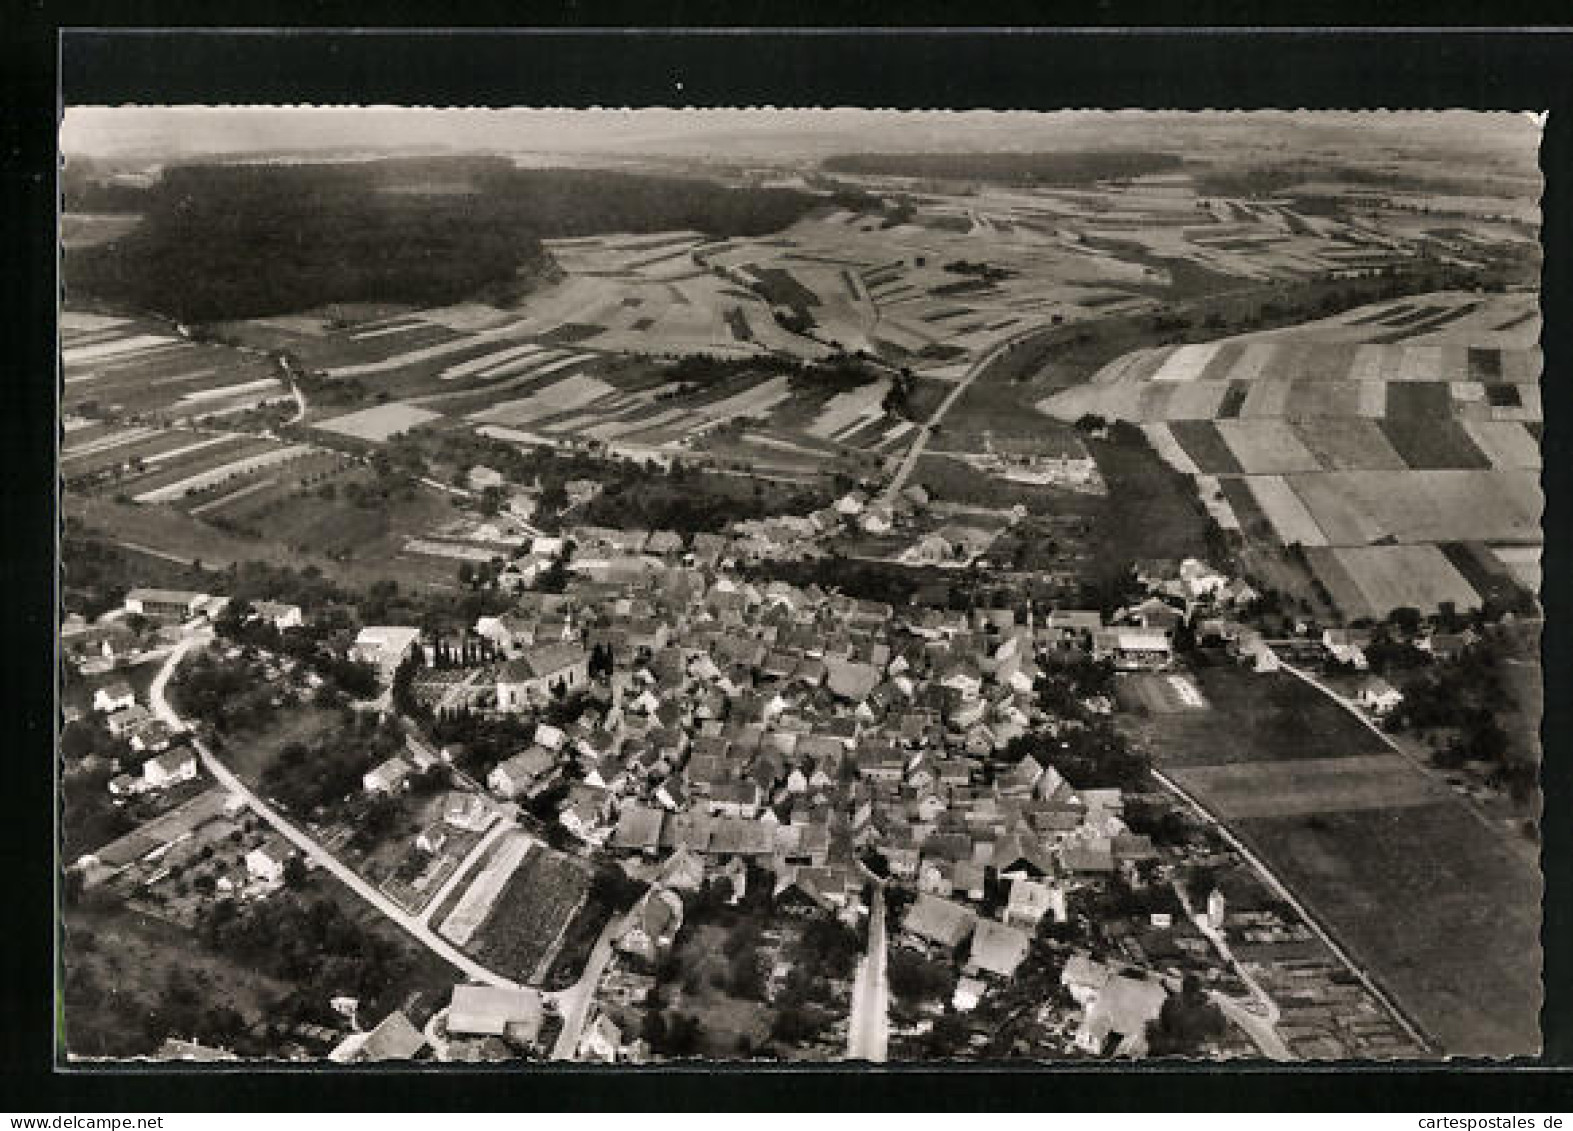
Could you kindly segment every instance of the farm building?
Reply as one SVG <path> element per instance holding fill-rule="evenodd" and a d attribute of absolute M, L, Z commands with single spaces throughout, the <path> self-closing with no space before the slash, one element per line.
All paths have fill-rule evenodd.
<path fill-rule="evenodd" d="M 157 619 L 182 620 L 197 615 L 211 600 L 210 595 L 192 591 L 145 588 L 138 588 L 130 591 L 125 597 L 124 604 L 125 611 Z"/>
<path fill-rule="evenodd" d="M 1096 659 L 1110 659 L 1119 670 L 1136 670 L 1164 668 L 1172 661 L 1173 652 L 1168 633 L 1163 629 L 1155 627 L 1125 627 L 1121 626 L 1099 631 L 1093 635 L 1093 654 Z"/>
<path fill-rule="evenodd" d="M 455 985 L 446 1022 L 447 1033 L 456 1037 L 503 1037 L 529 1044 L 538 1038 L 544 1019 L 543 999 L 538 991 L 527 987 L 515 989 L 476 985 Z"/>
<path fill-rule="evenodd" d="M 391 1013 L 370 1032 L 352 1034 L 331 1051 L 329 1058 L 336 1063 L 364 1063 L 382 1061 L 412 1059 L 426 1047 L 426 1039 L 413 1025 L 401 1010 Z"/>
<path fill-rule="evenodd" d="M 955 903 L 925 894 L 920 894 L 909 910 L 902 924 L 904 932 L 923 943 L 950 950 L 965 942 L 972 933 L 978 919 L 976 912 Z"/>

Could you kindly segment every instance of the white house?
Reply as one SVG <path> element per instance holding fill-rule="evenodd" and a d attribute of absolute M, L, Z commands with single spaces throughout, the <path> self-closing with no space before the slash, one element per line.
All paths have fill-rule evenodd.
<path fill-rule="evenodd" d="M 405 659 L 417 649 L 420 633 L 420 628 L 404 626 L 367 626 L 361 630 L 351 648 L 350 653 L 352 659 L 373 665 L 384 679 L 388 679 Z"/>
<path fill-rule="evenodd" d="M 109 713 L 130 708 L 136 704 L 135 693 L 129 684 L 123 681 L 116 682 L 100 687 L 94 692 L 93 707 L 96 712 Z"/>
<path fill-rule="evenodd" d="M 1404 695 L 1386 680 L 1377 676 L 1372 676 L 1363 683 L 1356 696 L 1357 704 L 1374 714 L 1382 715 L 1391 711 L 1403 702 Z"/>
<path fill-rule="evenodd" d="M 197 760 L 194 752 L 188 747 L 180 747 L 151 759 L 143 764 L 143 779 L 147 788 L 161 789 L 177 783 L 192 780 L 197 776 Z"/>
<path fill-rule="evenodd" d="M 245 858 L 245 865 L 249 874 L 255 879 L 267 883 L 277 883 L 282 880 L 286 863 L 295 854 L 289 843 L 278 837 L 273 837 L 248 853 Z"/>
<path fill-rule="evenodd" d="M 270 601 L 256 601 L 252 607 L 252 619 L 272 624 L 276 628 L 280 630 L 301 626 L 304 622 L 301 608 L 297 605 Z"/>
<path fill-rule="evenodd" d="M 368 793 L 393 793 L 400 787 L 413 771 L 413 766 L 402 757 L 394 756 L 383 762 L 363 776 L 363 790 Z"/>

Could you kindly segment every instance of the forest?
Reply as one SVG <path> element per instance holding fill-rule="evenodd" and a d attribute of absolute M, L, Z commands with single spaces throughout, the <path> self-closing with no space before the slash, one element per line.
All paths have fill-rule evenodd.
<path fill-rule="evenodd" d="M 74 297 L 162 315 L 190 324 L 300 312 L 334 302 L 379 302 L 439 305 L 473 298 L 510 304 L 558 271 L 540 240 L 607 233 L 694 229 L 716 237 L 765 234 L 788 226 L 820 202 L 814 195 L 786 189 L 732 188 L 704 179 L 570 169 L 517 169 L 502 159 L 422 159 L 310 165 L 188 165 L 172 167 L 145 189 L 117 187 L 112 200 L 118 210 L 140 212 L 143 222 L 120 239 L 70 251 L 64 266 L 66 285 Z M 109 203 L 85 184 L 74 182 L 69 200 Z"/>
<path fill-rule="evenodd" d="M 1179 170 L 1183 162 L 1178 155 L 1141 151 L 1082 152 L 878 154 L 837 155 L 824 159 L 823 168 L 832 172 L 863 175 L 882 175 L 997 182 L 1009 184 L 1075 185 Z"/>

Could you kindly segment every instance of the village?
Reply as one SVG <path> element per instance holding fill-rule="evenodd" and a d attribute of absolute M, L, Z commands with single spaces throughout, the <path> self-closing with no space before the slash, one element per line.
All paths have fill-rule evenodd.
<path fill-rule="evenodd" d="M 444 1007 L 364 1018 L 348 994 L 334 1000 L 346 1030 L 329 1051 L 336 1060 L 560 1058 L 639 1061 L 686 1055 L 1041 1057 L 1200 1053 L 1281 1058 L 1412 1054 L 1417 1038 L 1200 809 L 1159 785 L 1113 725 L 1127 680 L 1155 680 L 1181 702 L 1200 699 L 1181 652 L 1205 645 L 1243 673 L 1276 672 L 1279 655 L 1250 624 L 1256 591 L 1200 561 L 1136 563 L 1132 579 L 1147 596 L 1120 610 L 904 607 L 738 574 L 771 524 L 754 523 L 726 537 L 583 527 L 520 540 L 492 582 L 510 606 L 449 637 L 411 625 L 360 625 L 332 661 L 286 642 L 309 632 L 316 609 L 182 591 L 135 590 L 98 626 L 67 624 L 66 639 L 97 688 L 70 725 L 93 727 L 119 750 L 106 791 L 142 823 L 75 861 L 77 877 L 191 927 L 217 902 L 264 902 L 320 868 L 249 793 L 214 785 L 204 761 L 229 757 L 211 722 L 239 710 L 231 699 L 191 722 L 114 674 L 126 620 L 152 624 L 180 702 L 180 659 L 239 671 L 237 696 L 261 679 L 275 712 L 334 696 L 361 721 L 343 796 L 328 790 L 291 806 L 302 829 L 413 920 L 472 961 Z M 575 893 L 539 908 L 549 937 L 522 946 L 498 939 L 519 898 L 548 899 L 541 869 Z M 1341 667 L 1364 667 L 1356 634 L 1330 630 L 1287 648 Z M 696 932 L 746 960 L 706 975 L 691 953 Z M 1402 696 L 1374 676 L 1359 688 L 1358 707 L 1378 719 Z M 796 967 L 829 946 L 833 978 Z M 851 523 L 867 497 L 857 493 L 832 508 Z M 583 968 L 562 971 L 570 937 Z M 566 577 L 557 592 L 538 587 L 552 571 Z M 610 868 L 625 884 L 586 879 Z"/>

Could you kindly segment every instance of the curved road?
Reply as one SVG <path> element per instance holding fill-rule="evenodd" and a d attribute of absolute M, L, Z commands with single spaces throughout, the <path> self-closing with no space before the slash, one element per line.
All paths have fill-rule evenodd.
<path fill-rule="evenodd" d="M 410 915 L 338 860 L 311 837 L 281 816 L 254 793 L 212 754 L 204 742 L 193 734 L 190 739 L 208 772 L 225 788 L 238 796 L 278 833 L 293 844 L 306 857 L 331 874 L 422 944 L 475 982 L 502 988 L 519 989 L 521 985 L 486 969 L 443 939 L 420 918 Z M 188 637 L 171 652 L 149 689 L 149 701 L 156 716 L 174 729 L 186 729 L 186 725 L 166 699 L 166 687 L 172 673 L 190 649 L 206 641 L 207 637 Z"/>

